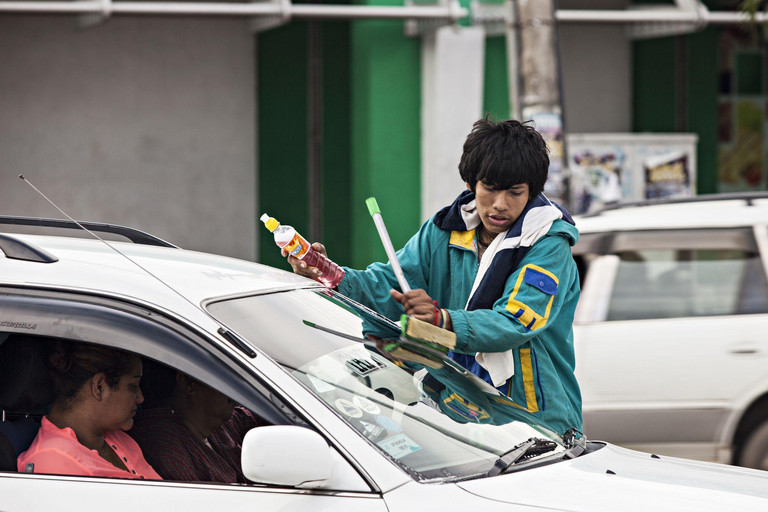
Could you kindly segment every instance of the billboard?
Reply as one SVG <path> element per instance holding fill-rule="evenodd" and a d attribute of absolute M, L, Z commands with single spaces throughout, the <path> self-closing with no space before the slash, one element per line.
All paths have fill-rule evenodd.
<path fill-rule="evenodd" d="M 698 137 L 694 134 L 632 134 L 608 133 L 604 134 L 567 134 L 566 139 L 570 177 L 570 210 L 575 214 L 589 213 L 606 205 L 621 202 L 633 202 L 652 199 L 693 196 L 696 192 L 696 146 Z"/>

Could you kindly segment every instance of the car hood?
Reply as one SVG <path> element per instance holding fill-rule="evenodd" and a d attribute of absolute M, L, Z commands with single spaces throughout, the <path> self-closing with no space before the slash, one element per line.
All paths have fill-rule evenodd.
<path fill-rule="evenodd" d="M 464 490 L 487 499 L 521 505 L 528 505 L 564 511 L 638 511 L 661 510 L 720 511 L 725 510 L 754 511 L 768 511 L 768 472 L 667 457 L 658 457 L 607 444 L 602 448 L 571 460 L 490 478 L 462 482 L 458 484 Z"/>

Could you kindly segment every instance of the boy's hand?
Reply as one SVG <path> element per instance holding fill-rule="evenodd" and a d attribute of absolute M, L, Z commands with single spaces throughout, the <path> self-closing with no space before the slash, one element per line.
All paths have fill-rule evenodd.
<path fill-rule="evenodd" d="M 412 290 L 404 294 L 393 289 L 389 291 L 393 299 L 402 305 L 406 314 L 423 321 L 433 324 L 435 316 L 435 307 L 433 303 L 433 299 L 422 289 Z"/>
<path fill-rule="evenodd" d="M 422 289 L 412 290 L 404 294 L 391 288 L 390 294 L 394 300 L 401 304 L 405 310 L 405 314 L 423 321 L 443 328 L 452 331 L 452 321 L 450 315 L 447 311 L 438 309 L 438 307 L 430 296 Z M 439 322 L 440 318 L 438 315 L 444 315 L 442 324 Z"/>
<path fill-rule="evenodd" d="M 288 254 L 285 250 L 281 250 L 282 256 L 287 257 L 287 261 L 291 266 L 294 273 L 305 277 L 316 278 L 322 274 L 317 267 L 310 267 L 300 259 Z M 327 251 L 323 244 L 318 242 L 315 242 L 310 245 L 316 251 L 327 257 Z"/>

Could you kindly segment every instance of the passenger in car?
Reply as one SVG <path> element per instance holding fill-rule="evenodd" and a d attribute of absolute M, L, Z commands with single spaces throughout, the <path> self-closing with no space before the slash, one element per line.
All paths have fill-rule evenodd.
<path fill-rule="evenodd" d="M 467 186 L 454 201 L 429 219 L 398 253 L 398 259 L 412 290 L 403 294 L 390 264 L 373 263 L 364 270 L 345 268 L 345 275 L 337 290 L 394 320 L 403 313 L 455 332 L 457 342 L 450 356 L 563 435 L 567 430 L 582 428 L 581 393 L 574 374 L 575 360 L 572 323 L 580 291 L 577 267 L 570 250 L 580 236 L 570 215 L 543 194 L 549 167 L 548 149 L 541 135 L 531 125 L 513 120 L 498 122 L 485 118 L 475 123 L 464 144 L 458 172 Z M 317 278 L 317 270 L 291 255 L 287 258 L 296 273 Z M 316 242 L 313 247 L 325 255 L 325 246 Z"/>
<path fill-rule="evenodd" d="M 242 440 L 248 431 L 263 424 L 257 416 L 213 388 L 181 372 L 177 372 L 171 386 L 170 396 L 158 407 L 140 411 L 130 433 L 139 444 L 152 465 L 165 480 L 204 481 L 230 483 L 247 483 L 240 464 Z"/>
<path fill-rule="evenodd" d="M 47 473 L 104 477 L 162 479 L 145 459 L 137 443 L 124 432 L 132 427 L 134 414 L 144 399 L 139 385 L 142 375 L 142 363 L 140 357 L 124 351 L 72 341 L 58 341 L 49 361 L 56 398 L 48 414 L 42 418 L 40 430 L 28 450 L 20 454 L 17 461 L 17 469 L 21 472 Z"/>

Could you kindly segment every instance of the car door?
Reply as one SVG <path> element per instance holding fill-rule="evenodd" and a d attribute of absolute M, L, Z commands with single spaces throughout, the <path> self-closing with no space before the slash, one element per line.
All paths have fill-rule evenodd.
<path fill-rule="evenodd" d="M 622 232 L 585 237 L 584 249 L 578 256 L 589 267 L 576 320 L 575 337 L 578 380 L 582 386 L 586 435 L 630 446 L 703 459 L 717 459 L 716 444 L 731 410 L 748 396 L 754 396 L 768 379 L 768 340 L 764 335 L 768 326 L 768 284 L 752 228 Z"/>
<path fill-rule="evenodd" d="M 225 394 L 259 416 L 265 424 L 297 425 L 315 430 L 311 421 L 302 417 L 294 399 L 265 383 L 255 369 L 239 363 L 231 347 L 221 346 L 183 322 L 134 305 L 108 299 L 61 292 L 0 290 L 0 342 L 6 348 L 14 344 L 32 347 L 55 343 L 60 339 L 104 345 L 133 352 L 145 358 L 144 377 L 148 377 L 148 361 L 175 372 L 180 371 Z M 386 511 L 381 492 L 331 445 L 335 460 L 334 473 L 345 475 L 337 486 L 327 485 L 323 488 L 288 487 L 276 485 L 116 479 L 0 471 L 0 510 L 7 512 L 60 509 L 84 512 L 203 510 L 281 510 Z M 36 364 L 29 367 L 13 362 L 2 366 L 7 371 L 0 383 L 11 387 L 25 381 L 31 368 L 42 373 L 46 365 Z M 5 350 L 0 354 L 42 354 L 46 351 Z M 15 413 L 4 404 L 2 422 Z M 28 382 L 42 382 L 34 377 Z"/>
<path fill-rule="evenodd" d="M 302 511 L 327 511 L 358 512 L 362 510 L 376 512 L 386 510 L 382 498 L 376 494 L 335 492 L 277 488 L 262 486 L 249 486 L 120 480 L 39 475 L 0 473 L 0 507 L 5 512 L 25 512 L 57 509 L 84 512 L 131 512 L 206 511 L 214 510 L 233 511 L 261 510 Z"/>

